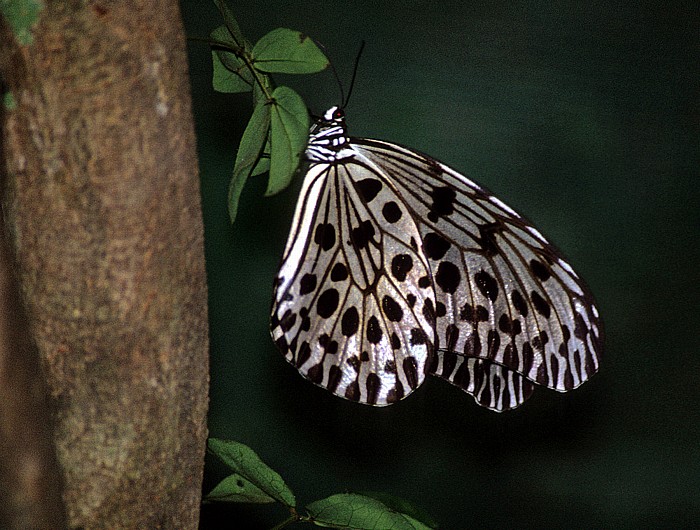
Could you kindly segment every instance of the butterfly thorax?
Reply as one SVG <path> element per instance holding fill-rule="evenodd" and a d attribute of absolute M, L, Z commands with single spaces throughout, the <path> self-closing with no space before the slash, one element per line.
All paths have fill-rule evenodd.
<path fill-rule="evenodd" d="M 342 109 L 334 106 L 327 110 L 323 117 L 312 126 L 306 152 L 307 159 L 312 162 L 331 163 L 344 158 L 354 156 L 354 152 L 349 146 L 349 141 L 345 121 L 345 115 Z"/>

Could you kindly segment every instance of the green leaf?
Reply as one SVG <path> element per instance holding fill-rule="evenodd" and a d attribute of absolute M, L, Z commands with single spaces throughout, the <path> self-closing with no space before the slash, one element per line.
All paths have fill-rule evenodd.
<path fill-rule="evenodd" d="M 269 172 L 270 168 L 270 139 L 268 133 L 267 141 L 259 159 L 256 164 L 252 171 L 251 176 L 256 176 L 266 172 Z"/>
<path fill-rule="evenodd" d="M 237 56 L 234 52 L 217 49 L 212 49 L 213 71 L 213 86 L 214 90 L 224 93 L 234 93 L 247 92 L 251 90 L 254 82 L 252 74 L 244 60 Z M 210 36 L 213 40 L 221 42 L 227 42 L 231 41 L 228 29 L 223 25 L 211 31 Z M 231 46 L 237 46 L 234 42 Z"/>
<path fill-rule="evenodd" d="M 17 107 L 17 103 L 12 93 L 8 91 L 4 94 L 3 95 L 3 101 L 4 107 L 8 110 L 13 110 Z"/>
<path fill-rule="evenodd" d="M 223 93 L 238 93 L 247 92 L 252 90 L 252 77 L 249 71 L 244 66 L 239 70 L 232 70 L 226 66 L 222 58 L 225 52 L 217 51 L 212 51 L 213 69 L 213 74 L 212 85 L 215 91 Z"/>
<path fill-rule="evenodd" d="M 417 520 L 422 522 L 430 528 L 438 528 L 438 522 L 428 513 L 420 507 L 415 505 L 403 498 L 394 496 L 384 492 L 363 491 L 359 494 L 375 499 L 389 508 L 393 510 L 410 516 Z"/>
<path fill-rule="evenodd" d="M 378 500 L 356 494 L 337 494 L 310 504 L 306 508 L 313 521 L 320 526 L 365 530 L 389 529 L 394 530 L 431 530 L 426 525 L 408 515 L 392 510 Z"/>
<path fill-rule="evenodd" d="M 214 0 L 214 3 L 222 15 L 227 29 L 230 35 L 238 46 L 249 51 L 249 48 L 246 46 L 247 42 L 244 37 L 232 12 L 223 0 Z"/>
<path fill-rule="evenodd" d="M 0 0 L 0 13 L 7 21 L 19 44 L 24 45 L 31 45 L 33 42 L 32 32 L 34 27 L 38 22 L 39 14 L 44 7 L 44 2 L 37 0 Z"/>
<path fill-rule="evenodd" d="M 231 223 L 235 221 L 241 192 L 249 176 L 254 172 L 267 141 L 270 124 L 270 105 L 264 104 L 257 104 L 254 109 L 253 114 L 242 136 L 234 167 L 233 175 L 229 186 L 228 201 L 228 206 Z"/>
<path fill-rule="evenodd" d="M 268 495 L 239 473 L 235 473 L 230 475 L 220 482 L 212 491 L 208 493 L 204 499 L 205 502 L 234 502 L 257 503 L 268 503 L 275 502 L 275 499 Z"/>
<path fill-rule="evenodd" d="M 266 157 L 264 153 L 263 154 L 258 161 L 258 162 L 253 169 L 250 176 L 256 176 L 270 171 L 270 162 L 269 153 Z"/>
<path fill-rule="evenodd" d="M 289 507 L 295 507 L 297 502 L 293 494 L 280 475 L 263 463 L 254 451 L 245 445 L 237 442 L 211 438 L 208 441 L 209 450 L 218 456 L 236 474 L 248 481 L 255 486 L 265 494 Z"/>
<path fill-rule="evenodd" d="M 310 121 L 307 109 L 301 97 L 293 90 L 283 85 L 274 90 L 273 95 L 271 121 L 270 144 L 271 149 L 270 174 L 266 196 L 274 195 L 288 186 L 299 164 L 308 140 Z"/>
<path fill-rule="evenodd" d="M 301 74 L 315 73 L 324 69 L 329 65 L 329 61 L 313 41 L 307 36 L 299 32 L 283 28 L 278 28 L 268 33 L 259 40 L 253 48 L 252 55 L 256 68 L 262 71 L 272 73 Z"/>

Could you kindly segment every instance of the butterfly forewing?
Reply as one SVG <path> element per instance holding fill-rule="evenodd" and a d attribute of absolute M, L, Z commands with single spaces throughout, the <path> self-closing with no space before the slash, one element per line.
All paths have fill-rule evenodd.
<path fill-rule="evenodd" d="M 519 407 L 533 392 L 534 382 L 563 392 L 577 387 L 597 371 L 602 345 L 602 325 L 589 291 L 569 265 L 546 239 L 516 212 L 474 182 L 432 158 L 391 143 L 346 137 L 343 112 L 333 107 L 314 125 L 306 153 L 310 161 L 275 287 L 271 323 L 272 335 L 289 362 L 311 381 L 346 399 L 382 406 L 404 398 L 422 383 L 426 373 L 437 375 L 473 395 L 479 405 L 500 411 Z"/>
<path fill-rule="evenodd" d="M 380 141 L 353 139 L 352 144 L 362 157 L 370 160 L 388 176 L 416 221 L 422 240 L 422 248 L 430 266 L 436 294 L 436 349 L 439 354 L 431 368 L 436 375 L 447 379 L 475 395 L 480 403 L 491 400 L 494 409 L 500 410 L 519 405 L 532 391 L 515 374 L 560 391 L 571 390 L 587 380 L 598 368 L 598 357 L 601 347 L 600 325 L 597 312 L 587 288 L 552 246 L 518 214 L 476 184 L 437 161 L 413 151 Z M 489 360 L 485 372 L 507 398 L 495 396 L 483 400 L 478 397 L 473 382 L 464 384 L 465 367 L 460 374 L 457 364 L 440 362 L 444 351 L 470 358 Z M 469 373 L 470 379 L 485 379 L 475 373 Z"/>
<path fill-rule="evenodd" d="M 319 164 L 311 168 L 306 177 L 276 284 L 272 315 L 272 335 L 288 360 L 310 380 L 344 398 L 376 405 L 386 405 L 405 397 L 422 383 L 433 348 L 434 316 L 430 310 L 435 303 L 428 265 L 420 249 L 420 237 L 416 224 L 393 190 L 364 166 L 357 164 Z"/>

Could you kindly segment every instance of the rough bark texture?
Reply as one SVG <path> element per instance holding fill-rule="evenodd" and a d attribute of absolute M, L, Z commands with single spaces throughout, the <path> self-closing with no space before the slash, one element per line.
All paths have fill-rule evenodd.
<path fill-rule="evenodd" d="M 56 459 L 52 436 L 52 422 L 47 398 L 46 385 L 41 371 L 38 352 L 29 334 L 27 321 L 22 307 L 12 261 L 4 232 L 0 226 L 0 529 L 9 530 L 60 528 L 65 527 L 65 516 L 61 499 L 62 478 Z"/>
<path fill-rule="evenodd" d="M 33 44 L 21 45 L 5 23 L 0 29 L 0 68 L 16 106 L 6 111 L 3 127 L 5 185 L 3 203 L 31 330 L 38 347 L 55 412 L 55 445 L 65 481 L 63 497 L 70 525 L 88 528 L 196 528 L 205 444 L 208 380 L 207 306 L 200 199 L 183 30 L 176 0 L 106 1 L 47 1 L 32 32 Z"/>

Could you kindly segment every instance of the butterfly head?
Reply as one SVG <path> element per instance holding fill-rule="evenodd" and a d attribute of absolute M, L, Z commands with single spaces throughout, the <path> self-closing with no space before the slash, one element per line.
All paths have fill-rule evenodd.
<path fill-rule="evenodd" d="M 353 156 L 353 151 L 348 148 L 349 139 L 347 136 L 344 110 L 341 107 L 335 106 L 327 110 L 324 114 L 322 118 L 317 119 L 311 129 L 309 140 L 306 151 L 306 158 L 313 162 L 326 162 L 326 163 Z"/>
<path fill-rule="evenodd" d="M 337 106 L 333 106 L 325 112 L 323 117 L 323 121 L 330 125 L 344 125 L 345 121 L 345 113 L 342 108 Z"/>

